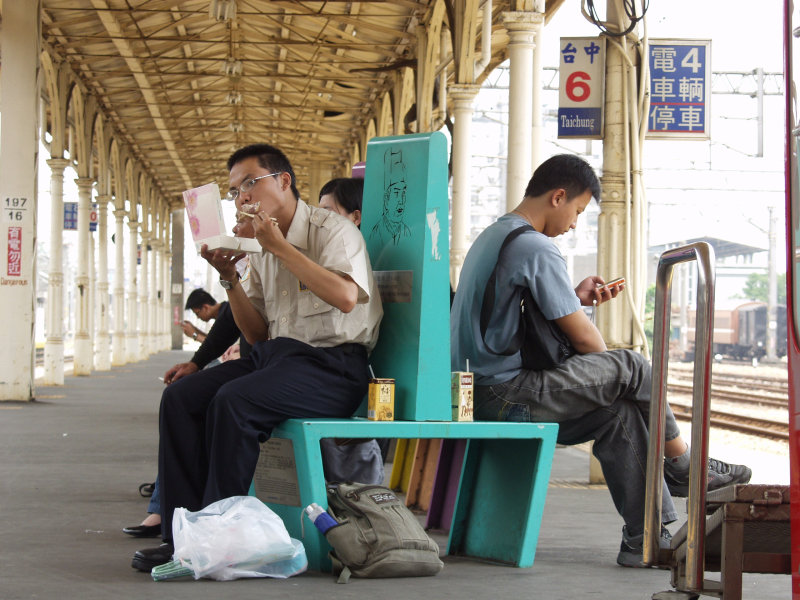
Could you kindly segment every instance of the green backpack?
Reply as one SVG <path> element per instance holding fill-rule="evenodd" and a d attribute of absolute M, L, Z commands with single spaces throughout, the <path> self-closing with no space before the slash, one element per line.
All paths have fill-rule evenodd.
<path fill-rule="evenodd" d="M 398 499 L 393 491 L 383 486 L 353 483 L 332 483 L 327 486 L 328 512 L 340 523 L 327 531 L 326 538 L 334 549 L 330 554 L 335 574 L 340 574 L 338 583 L 346 583 L 351 575 L 366 578 L 406 577 L 436 575 L 444 566 L 440 559 L 438 545 L 425 531 L 413 513 Z"/>

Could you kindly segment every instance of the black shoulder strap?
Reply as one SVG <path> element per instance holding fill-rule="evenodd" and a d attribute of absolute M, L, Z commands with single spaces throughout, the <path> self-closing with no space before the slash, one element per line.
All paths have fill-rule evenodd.
<path fill-rule="evenodd" d="M 502 352 L 496 352 L 486 344 L 485 335 L 490 317 L 494 308 L 495 300 L 496 275 L 497 267 L 497 262 L 487 282 L 485 289 L 481 307 L 480 320 L 480 328 L 482 340 L 489 350 L 496 354 L 505 355 L 511 355 L 517 352 L 521 346 L 523 333 L 519 328 L 515 333 L 507 349 Z M 536 231 L 531 225 L 527 224 L 514 229 L 507 235 L 500 248 L 497 261 L 499 263 L 504 251 L 510 243 L 520 235 L 528 231 Z"/>

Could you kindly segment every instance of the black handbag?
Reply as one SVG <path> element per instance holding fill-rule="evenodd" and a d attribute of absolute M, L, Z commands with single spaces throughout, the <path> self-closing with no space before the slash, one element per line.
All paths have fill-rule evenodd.
<path fill-rule="evenodd" d="M 484 338 L 490 317 L 494 308 L 497 264 L 496 264 L 486 285 L 481 308 L 480 321 L 481 336 L 487 349 L 494 354 L 508 356 L 521 351 L 522 367 L 527 370 L 538 371 L 554 368 L 576 353 L 567 336 L 554 322 L 547 319 L 541 311 L 527 286 L 520 286 L 520 320 L 519 327 L 505 350 L 499 351 L 490 347 Z M 528 231 L 536 231 L 531 225 L 524 225 L 510 232 L 505 239 L 498 254 L 498 263 L 507 246 L 519 235 Z"/>

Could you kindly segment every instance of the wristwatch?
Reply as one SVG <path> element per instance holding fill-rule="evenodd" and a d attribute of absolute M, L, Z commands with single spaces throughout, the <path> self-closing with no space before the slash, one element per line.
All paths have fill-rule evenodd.
<path fill-rule="evenodd" d="M 199 333 L 195 332 L 192 334 L 192 338 L 195 340 L 197 340 L 198 336 L 198 334 Z"/>
<path fill-rule="evenodd" d="M 239 275 L 237 271 L 234 281 L 228 281 L 220 278 L 219 283 L 222 288 L 226 290 L 231 290 L 235 287 L 239 280 Z"/>

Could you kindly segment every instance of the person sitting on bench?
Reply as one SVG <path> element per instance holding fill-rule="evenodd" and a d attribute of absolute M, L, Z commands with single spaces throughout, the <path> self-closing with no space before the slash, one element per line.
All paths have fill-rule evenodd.
<path fill-rule="evenodd" d="M 642 566 L 646 467 L 651 379 L 651 364 L 640 354 L 628 349 L 608 350 L 600 333 L 581 307 L 602 303 L 616 297 L 623 287 L 602 287 L 604 280 L 597 276 L 587 277 L 573 290 L 565 260 L 551 239 L 575 228 L 577 219 L 593 197 L 600 199 L 600 184 L 591 166 L 579 157 L 564 154 L 551 157 L 535 170 L 519 206 L 488 227 L 476 239 L 465 258 L 451 311 L 451 369 L 462 370 L 467 359 L 475 373 L 475 415 L 478 420 L 559 422 L 558 442 L 569 445 L 594 440 L 593 451 L 600 463 L 613 500 L 624 521 L 621 547 L 616 562 L 627 567 Z M 559 365 L 543 370 L 523 369 L 520 351 L 509 355 L 492 354 L 483 340 L 489 340 L 495 350 L 506 348 L 519 326 L 520 297 L 522 286 L 527 287 L 545 318 L 554 322 L 567 337 L 576 353 Z M 661 520 L 666 524 L 678 519 L 671 496 L 685 497 L 688 493 L 689 448 L 681 436 L 672 411 L 667 407 L 665 434 L 665 486 Z M 708 490 L 750 481 L 750 468 L 710 459 L 708 466 Z M 494 309 L 483 337 L 479 326 L 484 290 L 497 263 Z M 510 243 L 502 261 L 497 261 L 500 247 L 510 232 L 528 224 L 536 231 L 522 233 Z M 661 547 L 669 547 L 670 533 L 662 526 Z"/>
<path fill-rule="evenodd" d="M 262 442 L 268 439 L 273 428 L 289 418 L 351 417 L 367 391 L 369 377 L 367 355 L 376 342 L 383 311 L 363 237 L 350 220 L 300 201 L 293 169 L 283 152 L 268 144 L 256 144 L 236 150 L 228 160 L 230 189 L 227 197 L 257 206 L 253 217 L 255 236 L 264 250 L 250 255 L 249 277 L 240 283 L 235 265 L 243 253 L 202 248 L 200 253 L 218 272 L 239 329 L 254 347 L 248 359 L 230 361 L 181 380 L 163 390 L 160 417 L 159 471 L 162 495 L 162 546 L 135 552 L 132 567 L 147 571 L 170 560 L 174 551 L 171 541 L 173 511 L 178 506 L 194 511 L 225 497 L 248 494 Z"/>
<path fill-rule="evenodd" d="M 245 357 L 249 354 L 250 347 L 245 340 L 240 340 L 240 334 L 227 301 L 217 303 L 207 291 L 199 287 L 189 294 L 186 304 L 186 310 L 192 310 L 205 322 L 213 317 L 215 321 L 208 333 L 204 334 L 201 345 L 189 361 L 176 364 L 166 371 L 163 378 L 164 384 L 168 385 L 205 368 L 215 366 L 226 360 L 225 356 L 233 343 L 239 346 L 239 355 Z M 134 537 L 157 537 L 161 535 L 160 490 L 159 477 L 152 485 L 152 493 L 147 508 L 147 516 L 139 525 L 123 527 L 123 532 Z"/>
<path fill-rule="evenodd" d="M 186 304 L 186 310 L 193 310 L 201 320 L 207 315 L 215 319 L 215 323 L 202 341 L 202 345 L 188 362 L 176 364 L 166 371 L 164 378 L 165 386 L 206 367 L 237 358 L 247 358 L 251 347 L 240 334 L 227 301 L 218 304 L 205 289 L 199 288 L 189 294 Z M 333 439 L 325 439 L 320 442 L 326 481 L 370 483 L 381 484 L 384 478 L 384 461 L 382 449 L 375 440 L 347 440 L 343 443 Z M 360 226 L 363 189 L 363 179 L 340 178 L 332 180 L 325 184 L 320 191 L 320 206 L 336 212 L 352 221 L 356 226 Z M 158 477 L 154 483 L 145 519 L 138 525 L 123 528 L 123 532 L 134 537 L 159 537 L 161 532 L 160 487 Z M 252 219 L 242 212 L 241 198 L 237 197 L 236 202 L 239 217 L 232 231 L 235 237 L 253 238 L 255 234 Z M 246 257 L 236 265 L 240 275 L 246 278 L 249 261 Z M 231 350 L 235 345 L 238 356 L 231 356 Z"/>

